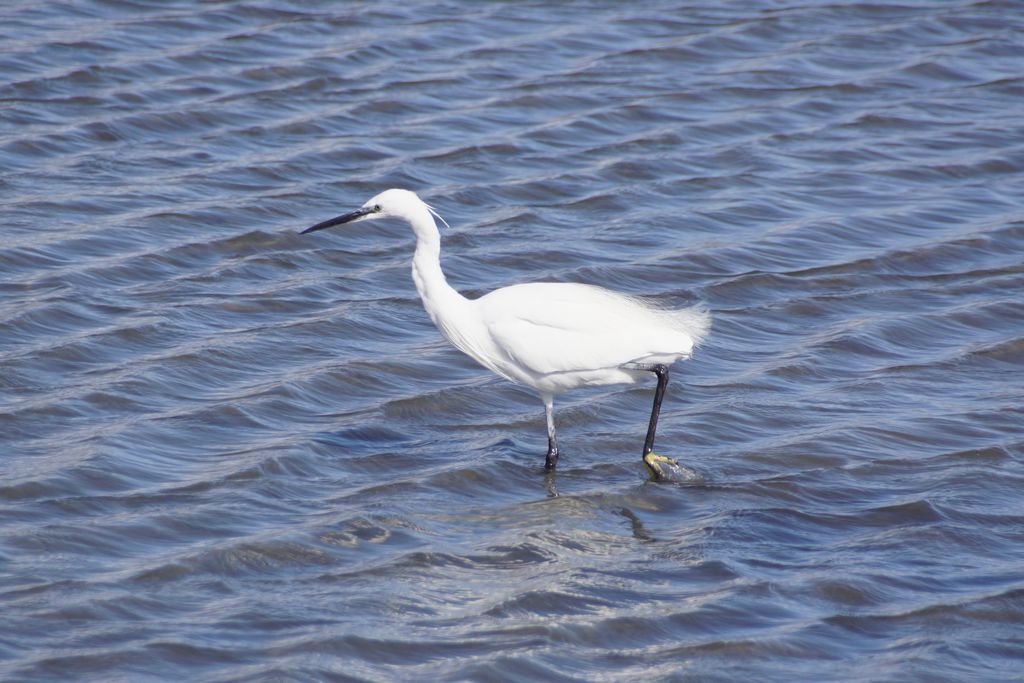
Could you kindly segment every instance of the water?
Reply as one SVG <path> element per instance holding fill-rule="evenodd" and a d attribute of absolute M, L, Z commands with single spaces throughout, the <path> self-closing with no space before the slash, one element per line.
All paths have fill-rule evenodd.
<path fill-rule="evenodd" d="M 1024 14 L 1014 2 L 670 4 L 312 3 L 11 2 L 0 8 L 0 606 L 0 677 L 13 681 L 614 680 L 1007 680 L 1024 678 L 1024 117 Z M 715 315 L 711 340 L 672 375 L 658 445 L 697 475 L 679 483 L 648 482 L 639 457 L 653 386 L 582 390 L 557 402 L 562 458 L 556 476 L 543 475 L 543 406 L 530 392 L 493 377 L 445 344 L 421 308 L 408 272 L 413 243 L 407 226 L 381 222 L 299 237 L 297 230 L 350 209 L 392 185 L 417 190 L 445 216 L 444 264 L 453 285 L 472 296 L 518 281 L 559 280 L 599 283 L 676 306 L 703 300 Z"/>

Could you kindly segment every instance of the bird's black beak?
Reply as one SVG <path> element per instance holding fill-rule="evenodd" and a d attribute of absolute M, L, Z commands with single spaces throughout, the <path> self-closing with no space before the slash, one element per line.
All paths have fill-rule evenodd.
<path fill-rule="evenodd" d="M 361 208 L 356 210 L 319 223 L 300 232 L 300 234 L 305 234 L 343 224 L 349 222 L 366 215 L 379 212 L 380 206 L 370 206 Z"/>

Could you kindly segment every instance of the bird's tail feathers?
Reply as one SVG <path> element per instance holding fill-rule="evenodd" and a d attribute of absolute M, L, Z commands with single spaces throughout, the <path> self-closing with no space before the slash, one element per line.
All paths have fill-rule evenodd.
<path fill-rule="evenodd" d="M 692 338 L 694 347 L 700 346 L 709 334 L 711 326 L 711 316 L 709 311 L 701 305 L 678 309 L 663 310 L 663 314 L 671 318 L 676 328 L 687 333 Z"/>
<path fill-rule="evenodd" d="M 669 308 L 659 301 L 650 298 L 618 294 L 602 289 L 596 288 L 599 292 L 614 299 L 623 299 L 650 312 L 672 329 L 686 334 L 691 338 L 693 347 L 699 346 L 709 334 L 711 325 L 711 315 L 707 308 L 701 304 L 677 309 Z"/>

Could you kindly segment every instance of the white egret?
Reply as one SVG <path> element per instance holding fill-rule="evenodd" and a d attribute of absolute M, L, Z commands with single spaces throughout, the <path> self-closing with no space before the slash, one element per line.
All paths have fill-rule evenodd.
<path fill-rule="evenodd" d="M 453 345 L 499 376 L 532 387 L 539 393 L 545 408 L 548 434 L 547 469 L 555 468 L 559 454 L 553 415 L 553 396 L 575 387 L 638 383 L 651 372 L 658 378 L 642 459 L 655 477 L 664 477 L 664 465 L 677 465 L 674 460 L 652 452 L 658 418 L 672 363 L 688 357 L 710 328 L 710 315 L 700 308 L 666 310 L 596 286 L 571 283 L 536 283 L 507 286 L 471 301 L 449 285 L 440 266 L 440 234 L 432 216 L 433 210 L 411 191 L 392 188 L 372 198 L 358 209 L 303 230 L 303 234 L 343 224 L 389 217 L 405 219 L 413 228 L 417 241 L 411 272 L 425 309 L 439 330 Z"/>

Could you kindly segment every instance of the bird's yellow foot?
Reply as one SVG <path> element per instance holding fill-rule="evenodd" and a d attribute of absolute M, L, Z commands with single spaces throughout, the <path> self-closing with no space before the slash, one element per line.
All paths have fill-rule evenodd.
<path fill-rule="evenodd" d="M 643 460 L 653 475 L 655 479 L 663 479 L 667 478 L 665 468 L 666 464 L 674 468 L 678 467 L 678 462 L 674 459 L 652 453 L 649 453 L 643 456 Z"/>

